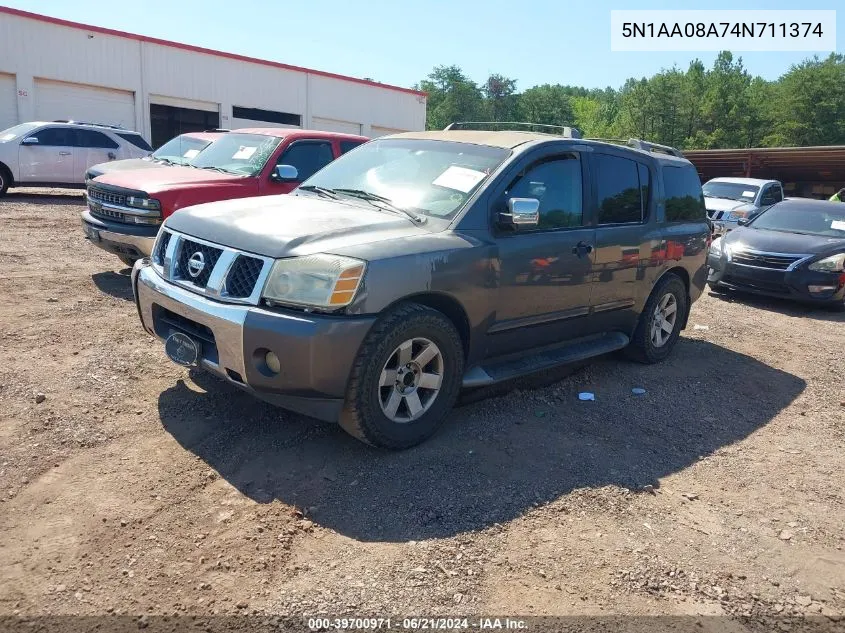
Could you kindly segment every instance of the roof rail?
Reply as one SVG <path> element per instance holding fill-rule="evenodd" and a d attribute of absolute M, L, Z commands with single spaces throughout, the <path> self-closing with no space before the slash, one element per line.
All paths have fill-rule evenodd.
<path fill-rule="evenodd" d="M 619 144 L 649 152 L 663 153 L 684 159 L 683 153 L 679 150 L 670 146 L 646 141 L 635 138 L 624 139 L 604 138 L 588 138 L 588 140 Z"/>
<path fill-rule="evenodd" d="M 448 125 L 444 130 L 479 130 L 502 131 L 531 131 L 570 138 L 582 138 L 581 131 L 574 127 L 524 122 L 498 122 L 492 121 L 484 122 L 454 122 Z"/>
<path fill-rule="evenodd" d="M 212 129 L 208 129 L 203 131 L 206 133 L 223 133 L 232 131 L 230 129 L 214 128 Z"/>
<path fill-rule="evenodd" d="M 127 130 L 129 129 L 119 125 L 105 124 L 101 123 L 81 121 L 73 120 L 55 120 L 51 122 L 64 123 L 78 125 L 83 125 L 94 126 L 118 130 Z"/>

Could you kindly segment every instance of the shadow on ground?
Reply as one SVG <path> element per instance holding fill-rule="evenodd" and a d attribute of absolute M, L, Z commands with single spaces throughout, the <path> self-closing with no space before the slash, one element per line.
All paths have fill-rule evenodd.
<path fill-rule="evenodd" d="M 102 292 L 116 298 L 128 301 L 134 301 L 134 297 L 131 285 L 131 268 L 124 268 L 118 272 L 108 271 L 92 274 L 92 280 L 97 288 Z"/>
<path fill-rule="evenodd" d="M 717 292 L 709 291 L 710 296 L 729 303 L 735 302 L 759 309 L 774 312 L 788 316 L 815 320 L 845 323 L 845 311 L 836 309 L 832 307 L 805 303 L 737 291 Z"/>
<path fill-rule="evenodd" d="M 33 191 L 25 188 L 19 189 L 10 188 L 2 199 L 2 201 L 7 202 L 41 205 L 50 205 L 55 206 L 59 205 L 82 206 L 84 205 L 83 189 L 65 189 L 47 190 L 41 189 Z"/>
<path fill-rule="evenodd" d="M 334 425 L 318 423 L 273 408 L 201 371 L 191 378 L 205 393 L 192 390 L 181 381 L 160 395 L 159 410 L 163 426 L 184 447 L 201 458 L 242 493 L 261 503 L 275 499 L 307 509 L 313 521 L 358 540 L 395 542 L 449 536 L 511 520 L 538 503 L 549 502 L 577 488 L 613 485 L 637 488 L 688 467 L 722 447 L 738 442 L 770 421 L 806 388 L 803 380 L 743 355 L 705 341 L 682 338 L 669 361 L 647 367 L 610 357 L 592 363 L 589 369 L 548 387 L 548 376 L 537 379 L 540 387 L 475 402 L 456 409 L 438 436 L 411 450 L 397 453 L 374 450 L 352 439 Z M 586 387 L 596 392 L 596 402 L 578 402 L 577 392 Z M 630 387 L 640 385 L 649 389 L 645 396 L 632 396 Z"/>

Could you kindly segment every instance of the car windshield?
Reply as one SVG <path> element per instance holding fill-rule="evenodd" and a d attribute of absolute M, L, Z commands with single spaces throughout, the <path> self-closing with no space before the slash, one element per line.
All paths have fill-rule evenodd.
<path fill-rule="evenodd" d="M 748 225 L 756 229 L 763 229 L 812 235 L 845 238 L 845 204 L 832 202 L 828 205 L 799 207 L 791 205 L 776 204 L 761 214 Z"/>
<path fill-rule="evenodd" d="M 261 171 L 267 161 L 281 141 L 280 137 L 257 134 L 228 133 L 212 143 L 193 159 L 189 165 L 200 168 L 215 169 L 241 175 L 252 176 Z"/>
<path fill-rule="evenodd" d="M 721 182 L 713 182 L 711 181 L 703 185 L 702 189 L 705 197 L 718 198 L 747 202 L 753 202 L 759 190 L 759 186 L 739 183 Z"/>
<path fill-rule="evenodd" d="M 206 147 L 212 142 L 210 140 L 193 137 L 186 135 L 180 135 L 170 140 L 152 153 L 152 158 L 160 160 L 166 160 L 173 163 L 180 164 L 186 164 L 194 158 Z"/>
<path fill-rule="evenodd" d="M 300 186 L 306 191 L 311 187 L 338 193 L 368 197 L 409 211 L 447 219 L 454 215 L 485 180 L 511 154 L 508 149 L 457 142 L 414 139 L 388 139 L 371 141 L 351 151 L 325 167 Z"/>
<path fill-rule="evenodd" d="M 40 126 L 38 123 L 23 123 L 9 128 L 0 132 L 0 142 L 8 142 L 24 136 L 34 129 Z"/>

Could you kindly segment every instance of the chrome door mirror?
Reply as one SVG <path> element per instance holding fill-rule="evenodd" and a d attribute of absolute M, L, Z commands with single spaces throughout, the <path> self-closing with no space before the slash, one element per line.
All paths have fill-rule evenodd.
<path fill-rule="evenodd" d="M 35 145 L 39 144 L 39 140 L 37 137 L 31 136 L 33 137 L 28 137 L 24 138 L 21 142 L 22 145 Z"/>
<path fill-rule="evenodd" d="M 750 218 L 742 217 L 737 220 L 737 225 L 740 226 L 745 226 L 749 224 Z"/>
<path fill-rule="evenodd" d="M 298 171 L 293 165 L 277 165 L 273 175 L 273 179 L 279 182 L 286 182 L 297 181 L 298 177 Z"/>
<path fill-rule="evenodd" d="M 508 212 L 499 214 L 500 223 L 507 226 L 517 229 L 533 228 L 537 226 L 539 221 L 539 215 L 540 201 L 535 198 L 510 198 L 508 201 Z"/>

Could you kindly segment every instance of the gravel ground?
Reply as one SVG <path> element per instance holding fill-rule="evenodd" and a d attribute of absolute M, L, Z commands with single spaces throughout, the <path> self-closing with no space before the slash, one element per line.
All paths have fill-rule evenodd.
<path fill-rule="evenodd" d="M 845 315 L 775 301 L 707 294 L 694 306 L 689 325 L 668 363 L 639 366 L 614 356 L 467 397 L 438 436 L 414 450 L 391 454 L 367 448 L 336 428 L 274 409 L 211 377 L 177 367 L 139 326 L 126 271 L 118 260 L 85 243 L 79 224 L 80 192 L 13 191 L 0 202 L 0 602 L 0 616 L 125 614 L 135 616 L 240 614 L 409 615 L 645 615 L 728 616 L 700 620 L 701 630 L 785 630 L 810 615 L 819 627 L 845 628 L 845 505 L 843 501 L 845 394 L 842 384 Z M 595 391 L 596 402 L 579 402 L 581 390 Z"/>

